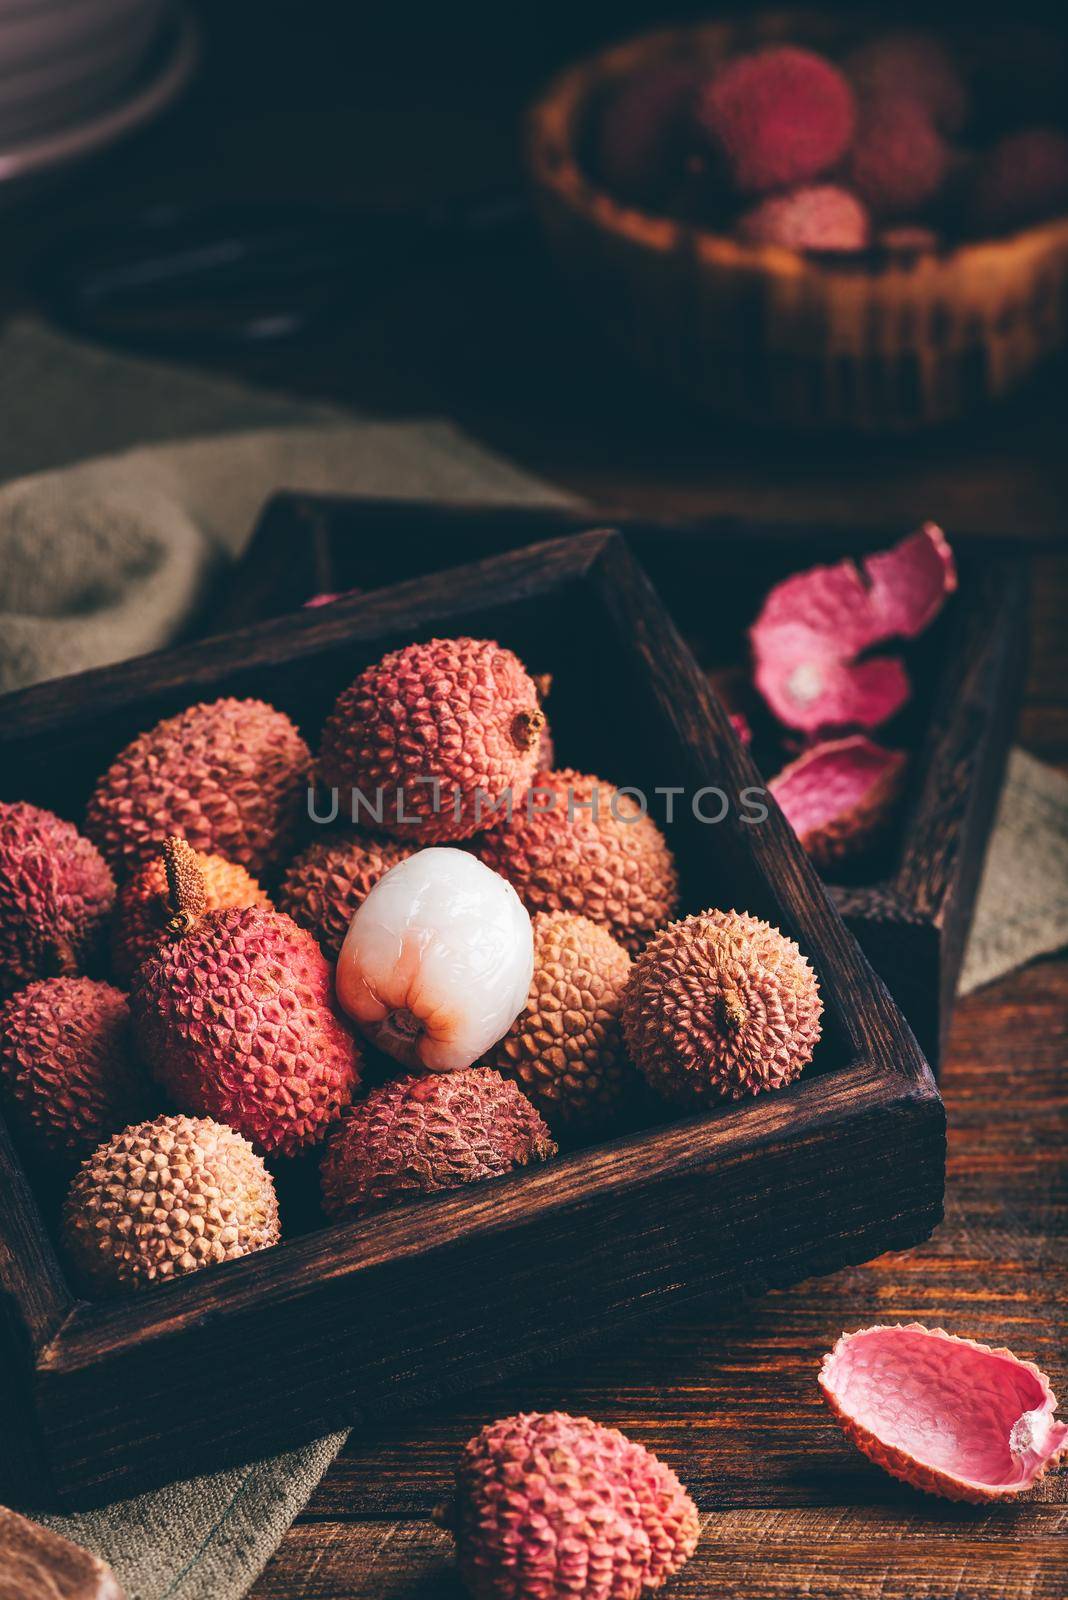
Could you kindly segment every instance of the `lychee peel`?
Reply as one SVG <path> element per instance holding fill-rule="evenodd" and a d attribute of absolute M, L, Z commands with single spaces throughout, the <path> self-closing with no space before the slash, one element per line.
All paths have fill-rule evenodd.
<path fill-rule="evenodd" d="M 735 58 L 720 69 L 696 99 L 695 120 L 723 164 L 735 188 L 742 194 L 757 194 L 810 182 L 831 170 L 845 154 L 854 134 L 856 111 L 853 90 L 844 76 L 833 64 L 815 52 L 790 45 L 771 47 Z"/>
<path fill-rule="evenodd" d="M 413 853 L 413 847 L 402 842 L 365 836 L 333 836 L 314 841 L 287 869 L 278 894 L 279 908 L 314 934 L 327 958 L 336 962 L 354 914 L 376 883 L 393 867 Z"/>
<path fill-rule="evenodd" d="M 848 160 L 848 177 L 851 185 L 872 214 L 880 218 L 910 217 L 923 210 L 938 195 L 950 171 L 951 153 L 928 112 L 913 99 L 903 97 L 878 100 L 863 110 Z"/>
<path fill-rule="evenodd" d="M 357 792 L 358 820 L 373 824 L 419 848 L 440 842 L 459 841 L 497 823 L 502 803 L 521 801 L 533 777 L 544 719 L 535 682 L 514 653 L 494 642 L 465 638 L 436 639 L 393 652 L 366 670 L 341 694 L 324 727 L 318 763 L 319 782 L 342 793 L 347 809 L 351 791 Z"/>
<path fill-rule="evenodd" d="M 826 869 L 868 848 L 888 824 L 903 787 L 908 761 L 906 752 L 887 749 L 860 734 L 815 744 L 780 771 L 768 786 L 807 852 L 819 866 Z"/>
<path fill-rule="evenodd" d="M 165 936 L 166 925 L 170 918 L 166 869 L 161 855 L 143 866 L 119 887 L 111 929 L 111 971 L 118 982 L 128 983 L 137 967 L 156 951 Z M 271 901 L 256 879 L 243 868 L 216 855 L 197 852 L 197 864 L 203 879 L 205 909 L 212 910 L 256 905 L 270 908 Z"/>
<path fill-rule="evenodd" d="M 62 1213 L 62 1240 L 75 1272 L 91 1293 L 105 1295 L 143 1288 L 277 1244 L 280 1236 L 279 1213 L 273 1181 L 252 1146 L 233 1129 L 210 1119 L 168 1115 L 123 1130 L 104 1143 L 83 1163 L 67 1194 Z"/>
<path fill-rule="evenodd" d="M 1068 1453 L 1068 1425 L 1055 1418 L 1057 1400 L 1043 1371 L 1008 1351 L 914 1323 L 873 1326 L 841 1337 L 824 1359 L 819 1377 L 820 1392 L 849 1440 L 879 1467 L 916 1488 L 952 1500 L 979 1503 L 1011 1499 L 1028 1490 Z"/>
<path fill-rule="evenodd" d="M 663 833 L 631 794 L 588 774 L 561 769 L 537 772 L 525 804 L 513 808 L 512 818 L 481 837 L 475 847 L 481 860 L 510 881 L 530 912 L 564 910 L 586 916 L 613 934 L 633 956 L 655 930 L 674 915 L 678 904 L 678 878 L 672 854 Z"/>
<path fill-rule="evenodd" d="M 533 969 L 533 944 L 529 914 L 508 882 L 467 851 L 438 847 L 412 853 L 378 880 L 353 916 L 337 964 L 337 993 L 342 1008 L 378 1048 L 408 1066 L 447 1073 L 472 1065 L 505 1034 L 526 1001 Z"/>
<path fill-rule="evenodd" d="M 181 840 L 171 840 L 166 850 L 173 909 L 171 935 L 135 973 L 130 999 L 136 1045 L 156 1079 L 182 1109 L 229 1123 L 266 1153 L 291 1155 L 318 1141 L 349 1102 L 360 1077 L 360 1049 L 336 1012 L 332 970 L 311 934 L 282 913 L 260 906 L 207 910 L 196 890 L 203 887 L 195 852 Z"/>
<path fill-rule="evenodd" d="M 346 1116 L 330 1136 L 321 1165 L 323 1205 L 328 1216 L 361 1215 L 419 1196 L 425 1196 L 503 1175 L 530 1162 L 546 1160 L 557 1152 L 545 1122 L 514 1082 L 483 1066 L 444 1074 L 410 1076 L 372 1089 Z"/>
<path fill-rule="evenodd" d="M 82 1156 L 118 1127 L 135 1119 L 147 1109 L 147 1080 L 133 1059 L 126 995 L 107 983 L 83 977 L 38 980 L 15 993 L 0 1008 L 0 1083 L 17 1125 L 34 1147 L 49 1153 Z"/>
<path fill-rule="evenodd" d="M 823 184 L 799 187 L 784 194 L 767 197 L 742 214 L 735 226 L 735 234 L 742 242 L 755 245 L 770 245 L 801 251 L 848 252 L 863 250 L 870 243 L 871 227 L 867 209 L 855 195 L 838 185 Z"/>
<path fill-rule="evenodd" d="M 97 848 L 69 822 L 44 809 L 29 804 L 0 802 L 0 998 L 36 978 L 77 974 L 93 963 L 116 895 L 113 876 Z"/>
<path fill-rule="evenodd" d="M 652 1088 L 669 1100 L 692 1105 L 739 1098 L 792 1083 L 809 1063 L 821 1034 L 822 1003 L 815 974 L 795 942 L 767 923 L 745 913 L 710 910 L 672 924 L 653 939 L 637 959 L 624 996 L 623 1032 L 631 1057 Z"/>
<path fill-rule="evenodd" d="M 913 639 L 928 627 L 958 583 L 953 555 L 942 531 L 930 522 L 892 548 L 869 556 L 857 564 L 850 560 L 812 568 L 785 579 L 770 591 L 750 632 L 755 684 L 775 716 L 785 725 L 810 734 L 853 728 L 873 729 L 891 717 L 908 701 L 911 690 L 904 664 L 895 656 L 866 654 L 893 639 Z"/>
<path fill-rule="evenodd" d="M 516 1080 L 554 1129 L 571 1124 L 607 1120 L 617 1113 L 635 1076 L 623 1049 L 620 1022 L 623 994 L 633 965 L 627 951 L 604 928 L 572 912 L 537 913 L 533 919 L 534 969 L 526 1004 L 507 1033 L 486 1058 L 486 1064 Z"/>
<path fill-rule="evenodd" d="M 465 1445 L 457 1469 L 455 1499 L 437 1515 L 454 1533 L 461 1576 L 473 1600 L 634 1600 L 660 1589 L 691 1557 L 700 1534 L 697 1509 L 674 1472 L 649 1451 L 620 1432 L 587 1419 L 558 1412 L 519 1414 L 490 1424 Z"/>
<path fill-rule="evenodd" d="M 257 875 L 277 865 L 290 850 L 312 769 L 310 751 L 289 717 L 262 701 L 226 698 L 188 708 L 137 737 L 120 753 L 98 783 L 87 808 L 85 829 L 117 871 L 126 874 L 158 856 L 169 836 L 178 835 L 202 852 L 217 854 Z"/>

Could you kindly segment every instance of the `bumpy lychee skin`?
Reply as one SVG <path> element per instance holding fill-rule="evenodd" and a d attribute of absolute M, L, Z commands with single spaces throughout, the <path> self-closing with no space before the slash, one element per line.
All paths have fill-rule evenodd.
<path fill-rule="evenodd" d="M 278 894 L 279 907 L 315 935 L 325 955 L 336 962 L 353 916 L 372 888 L 389 870 L 413 853 L 412 847 L 401 842 L 364 836 L 336 836 L 315 840 L 287 869 Z"/>
<path fill-rule="evenodd" d="M 27 803 L 0 803 L 0 999 L 35 978 L 56 975 L 74 975 L 90 964 L 99 946 L 116 895 L 112 874 L 96 847 L 71 824 L 50 812 Z"/>
<path fill-rule="evenodd" d="M 623 1049 L 620 1020 L 623 994 L 632 969 L 631 957 L 610 933 L 587 918 L 568 912 L 537 913 L 533 918 L 534 970 L 526 1005 L 506 1035 L 486 1058 L 486 1064 L 517 1081 L 553 1129 L 610 1119 L 618 1111 L 636 1077 Z"/>
<path fill-rule="evenodd" d="M 690 1105 L 733 1099 L 784 1086 L 795 1080 L 811 1059 L 821 1032 L 822 1003 L 815 974 L 795 943 L 769 924 L 744 913 L 710 910 L 672 924 L 652 941 L 636 962 L 624 999 L 623 1030 L 631 1056 L 653 1089 L 673 1101 Z"/>
<path fill-rule="evenodd" d="M 98 783 L 87 808 L 86 830 L 118 873 L 128 873 L 158 855 L 169 835 L 184 837 L 195 849 L 221 856 L 257 875 L 277 864 L 289 850 L 306 795 L 311 765 L 310 750 L 289 717 L 262 701 L 226 698 L 189 708 L 140 735 L 121 752 Z"/>
<path fill-rule="evenodd" d="M 735 234 L 742 242 L 757 245 L 774 245 L 800 251 L 854 252 L 866 248 L 870 241 L 871 227 L 867 209 L 856 196 L 836 184 L 802 186 L 785 194 L 769 196 L 742 214 L 735 226 Z"/>
<path fill-rule="evenodd" d="M 696 100 L 695 120 L 741 194 L 757 194 L 814 180 L 832 169 L 846 152 L 854 133 L 856 111 L 853 90 L 844 76 L 828 60 L 809 50 L 785 44 L 737 57 L 718 72 Z"/>
<path fill-rule="evenodd" d="M 1041 221 L 1068 211 L 1068 137 L 1056 128 L 1033 128 L 1019 131 L 1000 140 L 977 165 L 970 203 L 970 219 L 977 232 L 995 233 Z"/>
<path fill-rule="evenodd" d="M 43 1152 L 82 1156 L 112 1132 L 147 1110 L 146 1079 L 133 1060 L 127 998 L 109 983 L 78 977 L 39 980 L 14 994 L 0 1009 L 0 1081 L 15 1121 L 28 1141 Z"/>
<path fill-rule="evenodd" d="M 146 864 L 120 886 L 111 927 L 111 971 L 117 982 L 128 984 L 136 968 L 156 950 L 162 941 L 169 917 L 166 869 L 161 855 Z M 204 880 L 205 909 L 212 910 L 256 905 L 269 908 L 272 902 L 259 884 L 245 869 L 219 856 L 197 852 L 197 861 Z"/>
<path fill-rule="evenodd" d="M 67 1254 L 78 1276 L 92 1294 L 104 1296 L 143 1288 L 274 1245 L 280 1238 L 278 1203 L 272 1179 L 250 1144 L 233 1129 L 210 1119 L 168 1115 L 123 1130 L 101 1146 L 85 1161 L 71 1185 L 63 1208 L 62 1235 Z"/>
<path fill-rule="evenodd" d="M 845 70 L 862 102 L 871 103 L 877 100 L 897 101 L 907 97 L 920 106 L 939 129 L 950 136 L 959 133 L 968 116 L 968 91 L 962 73 L 948 50 L 936 35 L 920 30 L 901 29 L 876 36 L 853 52 L 845 61 Z"/>
<path fill-rule="evenodd" d="M 492 641 L 457 638 L 432 640 L 393 652 L 365 671 L 342 693 L 324 727 L 318 763 L 319 781 L 340 791 L 347 809 L 352 789 L 360 795 L 358 816 L 420 848 L 440 842 L 460 841 L 497 822 L 495 807 L 510 793 L 518 802 L 531 784 L 544 720 L 535 683 L 515 654 Z"/>
<path fill-rule="evenodd" d="M 697 1509 L 674 1472 L 643 1446 L 589 1419 L 558 1412 L 521 1414 L 491 1423 L 466 1444 L 457 1468 L 455 1500 L 437 1515 L 455 1534 L 460 1575 L 474 1600 L 636 1600 L 657 1590 L 691 1557 L 700 1535 Z"/>
<path fill-rule="evenodd" d="M 500 1176 L 529 1162 L 546 1160 L 557 1152 L 548 1127 L 516 1085 L 488 1068 L 477 1067 L 446 1074 L 405 1077 L 373 1089 L 346 1116 L 330 1136 L 321 1166 L 323 1204 L 328 1216 L 360 1215 L 415 1198 Z"/>
<path fill-rule="evenodd" d="M 173 912 L 169 936 L 135 974 L 130 999 L 136 1047 L 155 1077 L 181 1109 L 227 1122 L 267 1154 L 291 1155 L 317 1142 L 349 1102 L 360 1075 L 361 1053 L 336 1011 L 332 970 L 311 934 L 282 913 L 258 906 L 205 911 L 202 879 L 195 852 L 181 840 L 169 840 L 166 857 Z"/>
<path fill-rule="evenodd" d="M 950 169 L 951 153 L 929 113 L 915 100 L 905 97 L 877 100 L 863 110 L 848 161 L 849 182 L 873 215 L 883 218 L 910 216 L 922 210 L 935 198 L 945 182 Z"/>
<path fill-rule="evenodd" d="M 675 914 L 678 900 L 678 880 L 673 858 L 664 836 L 633 795 L 595 777 L 565 768 L 538 772 L 525 802 L 514 807 L 511 820 L 483 835 L 475 847 L 482 860 L 512 883 L 530 912 L 564 910 L 581 914 L 609 930 L 633 956 L 651 934 Z"/>

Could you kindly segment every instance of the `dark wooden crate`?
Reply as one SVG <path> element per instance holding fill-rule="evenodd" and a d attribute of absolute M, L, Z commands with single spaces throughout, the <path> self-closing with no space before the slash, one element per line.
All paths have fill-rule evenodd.
<path fill-rule="evenodd" d="M 886 846 L 828 885 L 838 908 L 907 1016 L 936 1075 L 942 1058 L 980 875 L 998 798 L 1026 669 L 1028 581 L 1026 563 L 1009 543 L 954 535 L 961 585 L 930 634 L 909 649 L 916 692 L 913 704 L 886 734 L 889 744 L 900 738 L 915 750 L 906 802 Z M 606 525 L 624 530 L 695 653 L 712 670 L 745 661 L 745 630 L 771 584 L 805 566 L 883 547 L 901 536 L 903 528 L 861 533 L 723 518 L 704 522 L 660 522 L 612 511 L 447 506 L 424 502 L 281 494 L 268 504 L 244 559 L 217 603 L 212 626 L 231 626 L 290 610 L 317 593 L 383 585 L 532 542 Z"/>
<path fill-rule="evenodd" d="M 56 1195 L 36 1187 L 0 1127 L 0 1279 L 7 1347 L 0 1362 L 28 1419 L 19 1446 L 65 1503 L 90 1503 L 263 1454 L 347 1422 L 355 1423 L 516 1371 L 691 1296 L 727 1297 L 831 1270 L 924 1239 L 942 1215 L 945 1116 L 931 1073 L 906 1023 L 834 910 L 780 813 L 746 826 L 736 805 L 720 826 L 701 825 L 682 804 L 668 830 L 679 861 L 685 909 L 732 904 L 769 918 L 797 939 L 818 972 L 826 1005 L 824 1036 L 809 1070 L 789 1089 L 698 1115 L 669 1116 L 616 1139 L 571 1149 L 546 1166 L 355 1222 L 301 1228 L 289 1192 L 313 1175 L 296 1170 L 283 1182 L 285 1241 L 278 1247 L 111 1304 L 82 1302 L 67 1279 L 53 1236 Z M 614 781 L 642 786 L 719 784 L 730 796 L 760 780 L 702 674 L 619 534 L 595 532 L 525 550 L 10 696 L 0 726 L 0 790 L 78 817 L 95 776 L 129 736 L 199 697 L 261 694 L 296 717 L 312 740 L 335 694 L 367 662 L 399 642 L 457 631 L 495 635 L 554 678 L 553 712 L 562 754 Z"/>

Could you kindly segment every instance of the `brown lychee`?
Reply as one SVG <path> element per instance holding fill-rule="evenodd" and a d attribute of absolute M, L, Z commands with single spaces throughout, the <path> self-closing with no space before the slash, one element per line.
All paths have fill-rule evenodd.
<path fill-rule="evenodd" d="M 0 1008 L 0 1082 L 16 1123 L 30 1143 L 46 1152 L 82 1156 L 115 1130 L 144 1113 L 148 1100 L 146 1079 L 133 1059 L 127 998 L 112 985 L 85 977 L 42 979 L 16 992 Z"/>
<path fill-rule="evenodd" d="M 123 1130 L 101 1146 L 83 1163 L 66 1196 L 62 1219 L 63 1242 L 77 1276 L 93 1294 L 106 1295 L 143 1288 L 271 1246 L 280 1238 L 279 1212 L 273 1181 L 249 1142 L 231 1128 L 207 1118 L 162 1116 Z"/>
<path fill-rule="evenodd" d="M 618 1110 L 635 1075 L 624 1054 L 620 1022 L 623 994 L 633 965 L 626 949 L 605 929 L 580 915 L 568 912 L 543 912 L 533 916 L 534 970 L 527 1004 L 507 1033 L 486 1058 L 486 1064 L 515 1079 L 553 1128 L 610 1119 Z"/>
<path fill-rule="evenodd" d="M 328 1141 L 321 1167 L 323 1206 L 329 1216 L 360 1215 L 418 1196 L 427 1195 L 498 1176 L 531 1162 L 544 1160 L 557 1153 L 548 1128 L 515 1083 L 484 1066 L 447 1073 L 406 1077 L 375 1088 L 347 1114 Z"/>
<path fill-rule="evenodd" d="M 634 955 L 654 930 L 672 917 L 677 909 L 678 885 L 673 856 L 662 833 L 631 792 L 569 769 L 538 771 L 525 802 L 514 806 L 511 818 L 483 835 L 475 846 L 482 860 L 512 883 L 530 912 L 564 910 L 582 914 L 608 930 Z"/>
<path fill-rule="evenodd" d="M 197 850 L 219 855 L 257 875 L 279 863 L 290 849 L 309 781 L 312 756 L 291 719 L 263 701 L 225 698 L 191 707 L 138 736 L 118 756 L 99 781 L 87 807 L 86 830 L 115 869 L 125 874 L 159 855 L 169 835 L 182 836 Z"/>
<path fill-rule="evenodd" d="M 317 773 L 322 784 L 342 791 L 347 809 L 351 791 L 357 795 L 355 820 L 367 822 L 408 840 L 414 848 L 467 838 L 498 821 L 497 807 L 510 795 L 519 801 L 530 785 L 544 722 L 536 684 L 514 653 L 491 641 L 463 638 L 433 640 L 392 652 L 365 671 L 341 694 L 323 730 Z"/>
<path fill-rule="evenodd" d="M 143 866 L 119 888 L 111 930 L 111 965 L 113 976 L 121 983 L 128 983 L 134 971 L 161 944 L 170 915 L 166 869 L 161 855 Z M 216 855 L 197 852 L 197 861 L 204 880 L 205 910 L 256 905 L 270 907 L 271 901 L 259 884 L 245 869 Z"/>
<path fill-rule="evenodd" d="M 791 1083 L 810 1061 L 821 1032 L 822 1003 L 815 974 L 795 942 L 766 922 L 737 911 L 710 910 L 672 924 L 651 941 L 636 962 L 624 997 L 623 1034 L 632 1058 L 653 1089 L 672 1100 L 692 1104 L 738 1098 Z"/>
<path fill-rule="evenodd" d="M 354 913 L 370 891 L 386 872 L 413 853 L 414 846 L 391 840 L 349 835 L 328 837 L 314 841 L 288 868 L 279 891 L 279 906 L 301 926 L 312 931 L 328 959 L 336 962 Z"/>
<path fill-rule="evenodd" d="M 349 1101 L 360 1077 L 360 1051 L 336 1010 L 332 969 L 311 934 L 282 913 L 259 905 L 217 910 L 205 910 L 204 882 L 195 850 L 177 838 L 167 842 L 165 857 L 172 913 L 167 937 L 134 975 L 130 999 L 136 1045 L 153 1074 L 182 1109 L 228 1122 L 264 1152 L 290 1155 L 318 1141 Z"/>
<path fill-rule="evenodd" d="M 29 804 L 0 802 L 0 998 L 38 977 L 77 974 L 90 965 L 99 947 L 116 892 L 112 874 L 95 846 L 71 824 L 50 812 Z"/>

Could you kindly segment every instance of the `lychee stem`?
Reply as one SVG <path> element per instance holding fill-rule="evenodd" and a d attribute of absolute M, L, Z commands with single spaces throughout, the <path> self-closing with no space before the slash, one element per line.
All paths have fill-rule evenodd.
<path fill-rule="evenodd" d="M 540 737 L 546 722 L 545 714 L 539 708 L 532 712 L 518 712 L 513 720 L 510 732 L 513 743 L 521 750 L 529 750 L 535 745 Z"/>
<path fill-rule="evenodd" d="M 173 835 L 164 844 L 164 862 L 168 887 L 168 909 L 170 914 L 165 925 L 165 932 L 172 937 L 179 937 L 191 931 L 206 909 L 206 891 L 204 877 L 194 849 L 182 838 Z"/>
<path fill-rule="evenodd" d="M 746 1019 L 746 1009 L 739 995 L 733 990 L 726 990 L 721 995 L 721 1007 L 724 1025 L 732 1032 L 737 1032 L 743 1025 Z"/>

